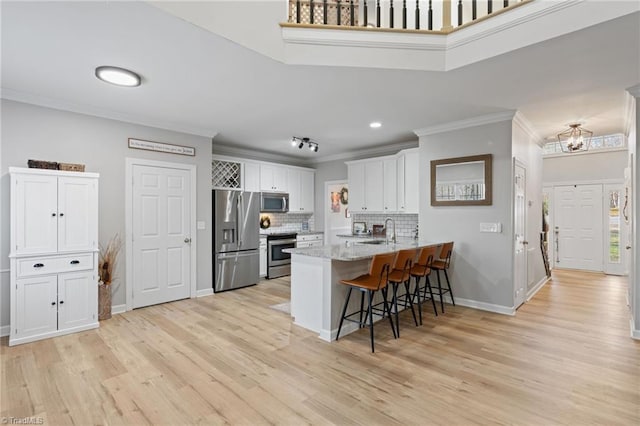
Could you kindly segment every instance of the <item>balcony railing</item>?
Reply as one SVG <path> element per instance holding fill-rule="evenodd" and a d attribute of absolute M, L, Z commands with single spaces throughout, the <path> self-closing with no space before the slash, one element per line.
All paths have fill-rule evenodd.
<path fill-rule="evenodd" d="M 473 23 L 533 1 L 531 0 L 394 0 L 289 0 L 289 23 L 322 27 L 327 26 L 338 26 L 347 28 L 362 27 L 398 30 L 410 30 L 443 32 L 447 33 Z"/>

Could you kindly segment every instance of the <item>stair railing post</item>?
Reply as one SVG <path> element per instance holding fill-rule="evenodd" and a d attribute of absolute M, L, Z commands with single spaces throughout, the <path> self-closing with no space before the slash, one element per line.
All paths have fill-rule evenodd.
<path fill-rule="evenodd" d="M 443 0 L 442 7 L 443 7 L 442 16 L 442 31 L 449 31 L 453 29 L 453 27 L 451 24 L 451 18 L 452 4 L 451 0 Z"/>

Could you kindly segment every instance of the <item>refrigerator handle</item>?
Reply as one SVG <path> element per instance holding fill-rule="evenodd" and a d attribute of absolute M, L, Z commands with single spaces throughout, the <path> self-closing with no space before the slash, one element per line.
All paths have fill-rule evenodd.
<path fill-rule="evenodd" d="M 242 230 L 243 226 L 242 219 L 244 218 L 243 207 L 242 192 L 239 192 L 237 199 L 237 208 L 236 210 L 237 214 L 236 231 L 238 235 L 238 249 L 241 249 L 242 245 L 242 234 L 243 234 Z"/>

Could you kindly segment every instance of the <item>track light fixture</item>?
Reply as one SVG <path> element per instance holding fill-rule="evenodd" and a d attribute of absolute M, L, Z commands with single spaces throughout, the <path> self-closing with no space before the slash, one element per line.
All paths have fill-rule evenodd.
<path fill-rule="evenodd" d="M 319 147 L 318 143 L 315 142 L 310 140 L 310 138 L 306 137 L 299 137 L 293 136 L 291 141 L 291 145 L 294 147 L 296 146 L 300 149 L 302 149 L 305 144 L 307 144 L 310 151 L 317 152 Z"/>

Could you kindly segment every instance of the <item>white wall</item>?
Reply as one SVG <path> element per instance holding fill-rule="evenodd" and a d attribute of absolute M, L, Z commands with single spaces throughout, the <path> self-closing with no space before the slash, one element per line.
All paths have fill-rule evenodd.
<path fill-rule="evenodd" d="M 514 307 L 512 227 L 512 122 L 508 121 L 456 130 L 420 137 L 420 182 L 425 184 L 420 189 L 419 225 L 420 237 L 427 240 L 454 241 L 454 252 L 450 277 L 454 297 L 491 305 L 498 310 L 507 311 Z M 459 206 L 431 207 L 430 202 L 430 160 L 493 153 L 493 202 L 491 206 Z M 479 233 L 480 222 L 498 222 L 503 224 L 502 233 Z"/>
<path fill-rule="evenodd" d="M 116 232 L 124 236 L 125 224 L 124 200 L 125 184 L 125 157 L 131 157 L 197 165 L 197 221 L 205 221 L 206 229 L 197 232 L 197 289 L 203 289 L 212 287 L 211 236 L 212 219 L 211 210 L 211 140 L 206 138 L 90 116 L 2 100 L 1 158 L 0 167 L 0 217 L 2 241 L 0 248 L 0 271 L 9 269 L 9 184 L 8 167 L 26 167 L 28 159 L 46 160 L 85 164 L 87 171 L 100 173 L 99 214 L 99 240 L 104 245 Z M 196 147 L 196 157 L 175 155 L 128 149 L 127 142 L 129 137 Z M 1 273 L 0 278 L 0 325 L 9 324 L 9 273 Z M 113 305 L 125 304 L 125 256 L 122 252 L 118 269 L 119 282 L 114 283 Z"/>
<path fill-rule="evenodd" d="M 526 202 L 527 206 L 526 215 L 527 226 L 525 239 L 529 242 L 527 250 L 527 291 L 531 290 L 546 277 L 540 244 L 540 234 L 542 230 L 542 184 L 543 168 L 542 149 L 538 144 L 538 140 L 524 128 L 520 121 L 516 119 L 513 123 L 512 138 L 513 157 L 525 165 L 526 169 Z"/>
<path fill-rule="evenodd" d="M 323 231 L 325 222 L 325 182 L 329 181 L 342 180 L 347 181 L 347 167 L 343 160 L 338 160 L 334 161 L 324 162 L 316 164 L 315 185 L 314 224 L 317 231 Z"/>
<path fill-rule="evenodd" d="M 548 184 L 559 182 L 575 182 L 592 180 L 615 179 L 624 180 L 624 170 L 628 164 L 628 152 L 624 150 L 619 151 L 601 152 L 589 152 L 585 154 L 566 154 L 562 156 L 543 158 L 543 183 Z"/>

